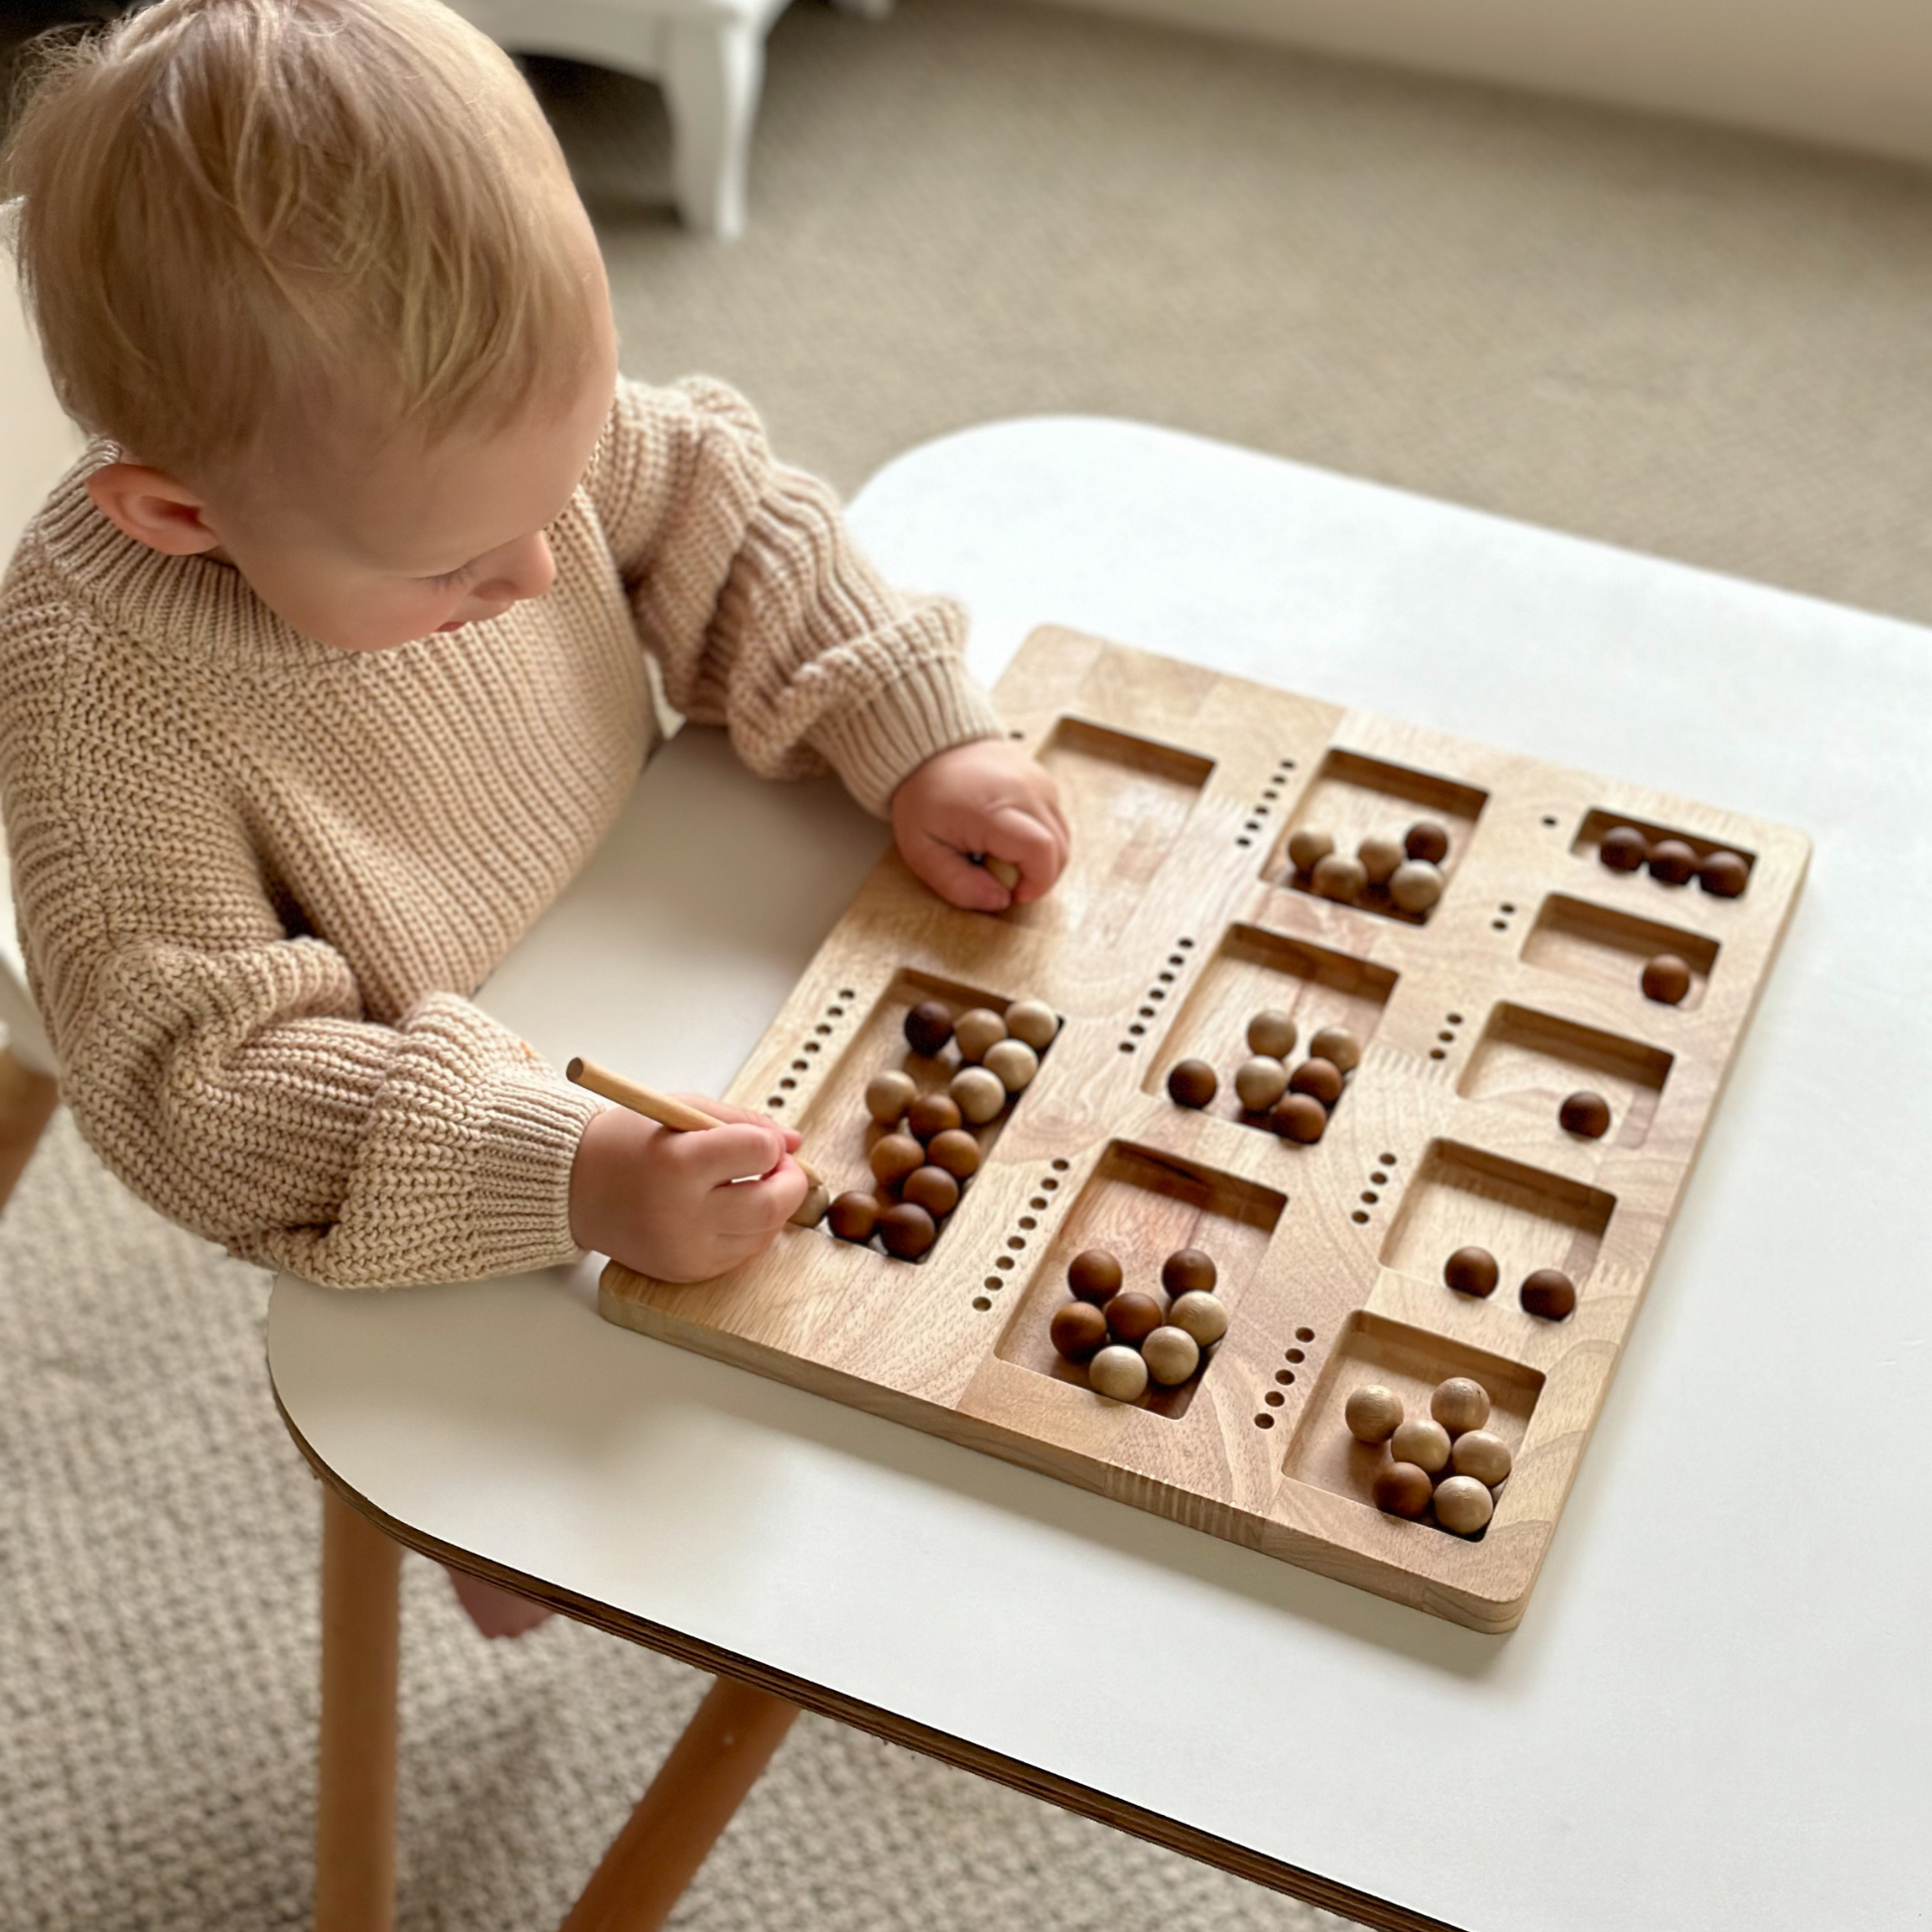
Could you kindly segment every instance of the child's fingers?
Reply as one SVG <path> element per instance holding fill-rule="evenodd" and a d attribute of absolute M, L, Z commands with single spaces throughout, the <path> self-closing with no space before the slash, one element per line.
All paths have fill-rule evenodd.
<path fill-rule="evenodd" d="M 695 1190 L 709 1190 L 749 1175 L 769 1175 L 785 1157 L 782 1131 L 768 1123 L 735 1122 L 704 1130 L 664 1134 L 660 1158 L 685 1185 Z"/>
<path fill-rule="evenodd" d="M 773 1120 L 770 1116 L 759 1111 L 696 1095 L 679 1095 L 722 1122 L 752 1124 L 767 1127 L 783 1137 L 785 1153 L 794 1152 L 800 1144 L 802 1138 L 796 1130 Z"/>
<path fill-rule="evenodd" d="M 908 865 L 927 886 L 949 902 L 962 908 L 992 912 L 1003 910 L 1010 903 L 1011 894 L 983 866 L 977 865 L 962 852 L 930 835 L 921 835 L 901 849 Z"/>
<path fill-rule="evenodd" d="M 729 1238 L 758 1238 L 770 1235 L 783 1225 L 802 1203 L 811 1183 L 796 1163 L 788 1160 L 762 1179 L 726 1186 L 715 1191 L 707 1203 L 707 1215 L 718 1235 Z"/>
<path fill-rule="evenodd" d="M 1012 895 L 1015 901 L 1025 903 L 1042 897 L 1054 885 L 1065 863 L 1067 848 L 1063 834 L 1029 810 L 1006 808 L 999 814 L 988 840 L 989 854 L 1019 866 L 1022 876 Z"/>

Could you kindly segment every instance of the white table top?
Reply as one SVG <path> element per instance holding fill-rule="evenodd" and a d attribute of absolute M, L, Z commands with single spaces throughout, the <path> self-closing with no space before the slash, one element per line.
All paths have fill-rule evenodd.
<path fill-rule="evenodd" d="M 594 1313 L 594 1271 L 366 1297 L 278 1283 L 268 1333 L 276 1391 L 310 1449 L 348 1486 L 411 1531 L 1091 1792 L 1469 1932 L 1805 1932 L 1932 1926 L 1931 1527 L 1913 1451 L 1932 1404 L 1932 1315 L 1910 1231 L 1922 1225 L 1932 1123 L 1932 633 L 1148 427 L 1050 418 L 993 425 L 919 448 L 882 472 L 852 508 L 862 540 L 899 582 L 959 593 L 975 611 L 975 668 L 994 677 L 1035 622 L 1050 621 L 1800 826 L 1816 840 L 1814 868 L 1521 1628 L 1487 1638 L 892 1424 L 608 1326 Z M 831 787 L 764 788 L 738 772 L 710 735 L 686 735 L 650 767 L 621 829 L 482 998 L 551 1057 L 583 1051 L 666 1085 L 724 1086 L 884 841 Z M 1126 1629 L 1189 1665 L 1184 1697 L 1135 1686 L 1093 1634 Z"/>

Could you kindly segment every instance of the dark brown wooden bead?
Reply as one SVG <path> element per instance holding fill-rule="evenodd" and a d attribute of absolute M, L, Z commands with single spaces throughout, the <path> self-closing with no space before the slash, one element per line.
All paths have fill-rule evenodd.
<path fill-rule="evenodd" d="M 1123 1291 L 1110 1297 L 1103 1307 L 1109 1333 L 1118 1341 L 1131 1345 L 1143 1340 L 1166 1320 L 1166 1312 L 1159 1299 L 1139 1291 Z"/>
<path fill-rule="evenodd" d="M 927 1056 L 935 1055 L 941 1052 L 952 1036 L 954 1014 L 943 1002 L 928 1000 L 911 1007 L 904 1020 L 904 1036 L 914 1052 Z"/>
<path fill-rule="evenodd" d="M 1218 1075 L 1211 1064 L 1200 1058 L 1185 1058 L 1175 1063 L 1169 1073 L 1167 1084 L 1170 1096 L 1177 1104 L 1192 1108 L 1204 1108 L 1212 1102 L 1218 1089 Z"/>
<path fill-rule="evenodd" d="M 1701 887 L 1708 895 L 1728 898 L 1738 897 L 1744 891 L 1748 878 L 1748 866 L 1740 855 L 1725 850 L 1709 854 L 1700 865 L 1698 875 Z"/>
<path fill-rule="evenodd" d="M 1212 1293 L 1218 1278 L 1217 1266 L 1208 1255 L 1198 1249 L 1186 1248 L 1171 1254 L 1164 1263 L 1161 1277 L 1164 1290 L 1172 1297 L 1192 1293 Z"/>
<path fill-rule="evenodd" d="M 1107 1342 L 1109 1335 L 1108 1322 L 1100 1309 L 1086 1302 L 1076 1300 L 1065 1304 L 1055 1311 L 1050 1322 L 1049 1332 L 1052 1345 L 1062 1358 L 1070 1362 L 1084 1362 Z"/>
<path fill-rule="evenodd" d="M 881 1211 L 879 1203 L 873 1195 L 859 1191 L 848 1191 L 837 1196 L 829 1206 L 827 1220 L 832 1232 L 841 1239 L 861 1243 L 870 1239 L 877 1226 Z"/>
<path fill-rule="evenodd" d="M 926 1162 L 926 1153 L 909 1134 L 894 1133 L 882 1137 L 873 1147 L 870 1157 L 870 1165 L 876 1179 L 884 1186 L 896 1186 Z"/>
<path fill-rule="evenodd" d="M 1453 1252 L 1445 1264 L 1444 1279 L 1448 1287 L 1458 1293 L 1484 1299 L 1495 1291 L 1500 1279 L 1499 1266 L 1491 1253 L 1477 1246 L 1467 1246 Z"/>
<path fill-rule="evenodd" d="M 1641 972 L 1641 988 L 1647 998 L 1657 1003 L 1674 1006 L 1682 1002 L 1690 991 L 1693 977 L 1689 964 L 1679 956 L 1669 953 L 1656 955 L 1646 962 Z"/>
<path fill-rule="evenodd" d="M 1449 850 L 1449 837 L 1446 828 L 1434 821 L 1420 821 L 1410 827 L 1405 837 L 1404 848 L 1407 857 L 1412 860 L 1438 866 L 1443 864 Z"/>
<path fill-rule="evenodd" d="M 1390 1462 L 1379 1469 L 1373 1481 L 1373 1499 L 1377 1507 L 1385 1512 L 1412 1519 L 1421 1517 L 1429 1508 L 1434 1495 L 1434 1486 L 1428 1473 L 1414 1463 Z"/>
<path fill-rule="evenodd" d="M 1642 832 L 1631 826 L 1617 826 L 1606 832 L 1599 841 L 1598 858 L 1604 867 L 1615 872 L 1632 873 L 1642 869 L 1648 857 L 1650 843 Z"/>
<path fill-rule="evenodd" d="M 1120 1290 L 1123 1279 L 1121 1264 L 1110 1252 L 1095 1249 L 1080 1252 L 1073 1257 L 1067 1268 L 1067 1284 L 1072 1294 L 1083 1302 L 1102 1304 Z"/>
<path fill-rule="evenodd" d="M 937 1219 L 951 1212 L 960 1199 L 960 1184 L 954 1176 L 938 1166 L 928 1165 L 916 1170 L 906 1177 L 900 1189 L 902 1199 L 924 1208 Z"/>
<path fill-rule="evenodd" d="M 1533 1315 L 1552 1320 L 1563 1320 L 1575 1310 L 1578 1293 L 1570 1278 L 1558 1269 L 1540 1269 L 1529 1275 L 1520 1287 L 1519 1298 L 1522 1307 Z"/>
<path fill-rule="evenodd" d="M 912 1260 L 926 1253 L 937 1239 L 937 1228 L 931 1215 L 922 1207 L 910 1202 L 902 1202 L 885 1211 L 880 1218 L 878 1232 L 888 1252 L 898 1258 Z"/>
<path fill-rule="evenodd" d="M 948 1093 L 936 1092 L 920 1096 L 911 1102 L 906 1112 L 906 1125 L 910 1134 L 923 1144 L 928 1143 L 938 1134 L 960 1128 L 962 1124 L 961 1110 Z"/>
<path fill-rule="evenodd" d="M 1328 1116 L 1319 1101 L 1306 1093 L 1290 1093 L 1269 1113 L 1268 1122 L 1272 1129 L 1283 1137 L 1304 1144 L 1312 1144 L 1319 1141 L 1325 1131 Z"/>
<path fill-rule="evenodd" d="M 1687 843 L 1674 839 L 1663 839 L 1652 845 L 1648 853 L 1648 869 L 1653 878 L 1669 886 L 1682 886 L 1691 879 L 1698 869 L 1697 854 Z"/>
<path fill-rule="evenodd" d="M 1303 1061 L 1290 1075 L 1289 1087 L 1290 1093 L 1310 1095 L 1325 1108 L 1331 1108 L 1340 1099 L 1343 1088 L 1343 1077 L 1339 1069 L 1329 1061 L 1316 1057 Z"/>
<path fill-rule="evenodd" d="M 1578 1090 L 1567 1096 L 1560 1105 L 1559 1121 L 1564 1130 L 1578 1137 L 1591 1140 L 1601 1138 L 1611 1124 L 1611 1109 L 1604 1097 L 1590 1090 Z"/>
<path fill-rule="evenodd" d="M 957 1179 L 963 1180 L 976 1173 L 981 1164 L 982 1152 L 977 1137 L 963 1129 L 953 1129 L 936 1134 L 925 1150 L 924 1159 L 928 1164 L 939 1167 Z"/>

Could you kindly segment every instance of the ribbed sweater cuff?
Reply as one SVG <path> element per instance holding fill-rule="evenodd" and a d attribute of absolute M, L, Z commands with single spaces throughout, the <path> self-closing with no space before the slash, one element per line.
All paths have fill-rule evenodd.
<path fill-rule="evenodd" d="M 988 695 L 973 682 L 957 656 L 949 652 L 915 662 L 862 707 L 821 721 L 811 733 L 812 743 L 836 770 L 853 797 L 868 811 L 886 818 L 894 791 L 912 771 L 939 753 L 959 745 L 1004 735 L 1004 726 Z"/>
<path fill-rule="evenodd" d="M 571 1262 L 582 1252 L 570 1235 L 568 1183 L 583 1129 L 600 1104 L 594 1097 L 534 1068 L 530 1074 L 506 1073 L 494 1083 L 480 1124 L 470 1224 L 476 1248 L 476 1272 L 481 1276 L 506 1274 Z"/>

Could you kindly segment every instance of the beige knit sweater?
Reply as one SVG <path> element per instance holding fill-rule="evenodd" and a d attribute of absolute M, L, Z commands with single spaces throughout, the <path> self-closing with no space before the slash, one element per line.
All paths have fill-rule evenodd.
<path fill-rule="evenodd" d="M 225 565 L 150 552 L 98 514 L 83 488 L 98 450 L 63 480 L 27 533 L 0 590 L 0 789 L 23 946 L 76 1123 L 110 1168 L 159 1211 L 249 1259 L 342 1287 L 484 1276 L 573 1259 L 567 1178 L 592 1102 L 472 1003 L 470 997 L 586 860 L 624 800 L 654 740 L 646 651 L 680 713 L 725 728 L 748 766 L 771 779 L 835 769 L 862 805 L 882 812 L 899 780 L 936 752 L 999 731 L 990 703 L 964 676 L 957 606 L 896 595 L 857 555 L 826 487 L 774 462 L 753 411 L 724 386 L 700 378 L 663 390 L 622 383 L 599 465 L 553 533 L 558 575 L 548 594 L 495 620 L 378 653 L 344 654 L 293 631 Z"/>

